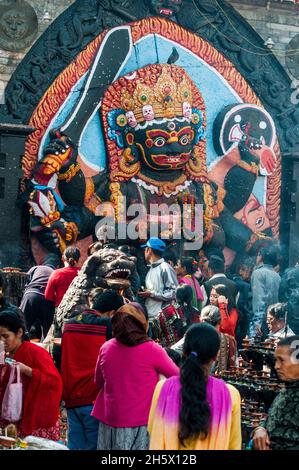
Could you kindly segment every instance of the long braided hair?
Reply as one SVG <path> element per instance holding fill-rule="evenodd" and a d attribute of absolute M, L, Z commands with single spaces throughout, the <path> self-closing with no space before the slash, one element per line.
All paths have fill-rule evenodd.
<path fill-rule="evenodd" d="M 187 440 L 199 436 L 204 440 L 209 433 L 211 424 L 211 411 L 207 400 L 206 391 L 208 376 L 205 366 L 209 364 L 212 360 L 216 358 L 220 345 L 220 338 L 218 333 L 215 328 L 206 323 L 192 325 L 187 332 L 185 338 L 183 353 L 185 359 L 181 369 L 181 373 L 180 378 L 182 387 L 181 396 L 181 406 L 179 422 L 179 438 L 180 442 L 184 447 Z"/>

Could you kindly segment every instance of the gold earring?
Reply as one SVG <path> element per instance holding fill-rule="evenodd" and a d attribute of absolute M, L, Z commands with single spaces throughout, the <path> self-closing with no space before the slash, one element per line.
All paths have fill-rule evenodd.
<path fill-rule="evenodd" d="M 140 162 L 132 163 L 133 162 L 135 158 L 132 154 L 131 147 L 127 147 L 124 151 L 119 163 L 119 167 L 122 172 L 123 172 L 124 176 L 128 176 L 133 177 L 140 171 Z"/>

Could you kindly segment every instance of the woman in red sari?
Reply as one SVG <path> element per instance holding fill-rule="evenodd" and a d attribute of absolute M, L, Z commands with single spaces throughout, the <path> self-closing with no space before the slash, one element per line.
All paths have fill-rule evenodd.
<path fill-rule="evenodd" d="M 62 381 L 50 355 L 42 347 L 28 341 L 26 337 L 24 321 L 19 309 L 15 308 L 9 310 L 5 310 L 0 313 L 0 338 L 4 343 L 6 356 L 16 361 L 20 368 L 21 378 L 23 385 L 23 405 L 22 418 L 17 424 L 18 433 L 20 437 L 31 435 L 47 438 L 53 440 L 59 440 L 59 418 L 60 402 L 62 394 Z M 7 364 L 0 366 L 0 427 L 5 427 L 8 423 L 3 420 L 1 416 L 2 401 L 8 381 L 10 373 L 10 366 Z"/>

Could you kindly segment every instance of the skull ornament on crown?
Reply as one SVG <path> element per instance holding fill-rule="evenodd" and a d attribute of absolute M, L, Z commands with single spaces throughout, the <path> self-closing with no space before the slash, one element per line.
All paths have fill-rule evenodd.
<path fill-rule="evenodd" d="M 137 126 L 138 124 L 137 122 L 134 114 L 133 111 L 129 111 L 126 113 L 126 117 L 129 125 L 130 126 L 133 128 Z"/>
<path fill-rule="evenodd" d="M 183 114 L 186 119 L 190 121 L 192 116 L 192 108 L 190 104 L 191 103 L 185 102 L 183 104 Z"/>
<path fill-rule="evenodd" d="M 154 120 L 154 114 L 153 107 L 150 105 L 145 105 L 143 108 L 143 114 L 144 118 L 146 121 L 150 121 Z"/>

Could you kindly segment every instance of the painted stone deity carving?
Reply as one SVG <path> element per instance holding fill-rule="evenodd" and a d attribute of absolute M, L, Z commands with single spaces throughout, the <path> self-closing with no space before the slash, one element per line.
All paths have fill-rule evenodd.
<path fill-rule="evenodd" d="M 157 224 L 163 222 L 163 215 L 152 215 L 150 209 L 151 204 L 178 204 L 180 208 L 191 207 L 191 218 L 193 223 L 196 203 L 203 206 L 203 237 L 205 245 L 229 248 L 237 252 L 254 249 L 271 236 L 271 222 L 254 187 L 260 174 L 272 175 L 278 165 L 274 149 L 277 141 L 273 121 L 260 106 L 230 99 L 235 104 L 213 114 L 209 110 L 200 87 L 183 66 L 175 65 L 166 59 L 161 63 L 153 63 L 121 73 L 115 81 L 107 79 L 107 87 L 103 87 L 105 59 L 101 57 L 100 67 L 90 65 L 89 73 L 76 103 L 58 127 L 53 126 L 43 144 L 42 154 L 33 171 L 27 191 L 31 215 L 31 229 L 42 245 L 49 251 L 61 252 L 69 244 L 94 234 L 97 223 L 105 213 L 99 209 L 113 206 L 118 220 L 128 224 L 128 217 L 119 211 L 119 202 L 126 198 L 127 207 L 134 203 L 145 205 L 148 222 Z M 86 159 L 82 158 L 80 137 L 94 112 L 99 116 L 106 160 L 104 170 L 86 173 Z M 149 23 L 156 31 L 161 22 L 161 35 L 166 26 L 182 31 L 179 26 L 165 20 L 153 18 L 143 24 L 148 28 Z M 206 164 L 211 150 L 212 133 L 218 157 Z M 141 27 L 142 23 L 136 23 L 135 42 Z M 260 133 L 256 129 L 257 116 L 253 113 L 258 113 Z M 253 96 L 244 85 L 246 92 L 243 96 Z M 172 44 L 167 46 L 170 53 L 173 48 Z M 72 121 L 69 117 L 71 113 L 76 116 Z M 107 70 L 111 70 L 111 63 L 107 64 Z M 93 146 L 99 145 L 95 139 Z"/>
<path fill-rule="evenodd" d="M 103 120 L 107 139 L 111 141 L 109 145 L 111 200 L 115 202 L 125 195 L 128 203 L 140 203 L 145 205 L 148 213 L 148 223 L 161 222 L 150 215 L 150 203 L 180 204 L 188 203 L 194 207 L 196 203 L 204 205 L 205 229 L 205 241 L 213 239 L 212 221 L 215 219 L 218 230 L 221 233 L 221 224 L 216 221 L 223 208 L 215 187 L 209 182 L 205 161 L 205 145 L 204 140 L 205 112 L 203 100 L 191 79 L 182 68 L 174 65 L 160 64 L 148 66 L 135 72 L 133 76 L 122 77 L 107 90 L 102 105 Z"/>
<path fill-rule="evenodd" d="M 150 214 L 150 204 L 154 202 L 170 204 L 179 203 L 182 208 L 185 203 L 193 207 L 197 204 L 204 204 L 204 243 L 214 243 L 223 248 L 226 243 L 231 249 L 244 248 L 255 240 L 253 231 L 233 216 L 223 203 L 223 199 L 228 196 L 222 187 L 209 179 L 206 164 L 205 135 L 206 120 L 204 103 L 201 94 L 184 69 L 175 65 L 158 64 L 148 66 L 136 71 L 130 76 L 122 77 L 111 85 L 105 93 L 102 105 L 102 114 L 109 159 L 109 175 L 86 180 L 77 161 L 77 150 L 68 137 L 57 131 L 51 134 L 51 142 L 35 173 L 35 180 L 38 184 L 31 194 L 31 210 L 34 214 L 32 227 L 47 246 L 56 249 L 55 241 L 61 249 L 69 242 L 74 242 L 80 234 L 92 234 L 96 220 L 96 207 L 104 200 L 112 202 L 117 210 L 119 200 L 126 196 L 128 205 L 134 203 L 143 203 Z M 42 191 L 54 172 L 58 172 L 59 190 L 67 206 L 60 213 L 58 196 L 49 190 L 46 197 Z M 35 224 L 38 214 L 39 198 L 49 199 L 50 210 L 40 216 L 39 223 Z M 242 161 L 239 150 L 234 148 L 235 158 L 234 163 L 240 165 Z M 47 233 L 38 229 L 41 224 L 48 228 Z M 51 241 L 51 233 L 54 229 L 54 239 Z M 146 222 L 158 222 L 150 219 Z"/>

